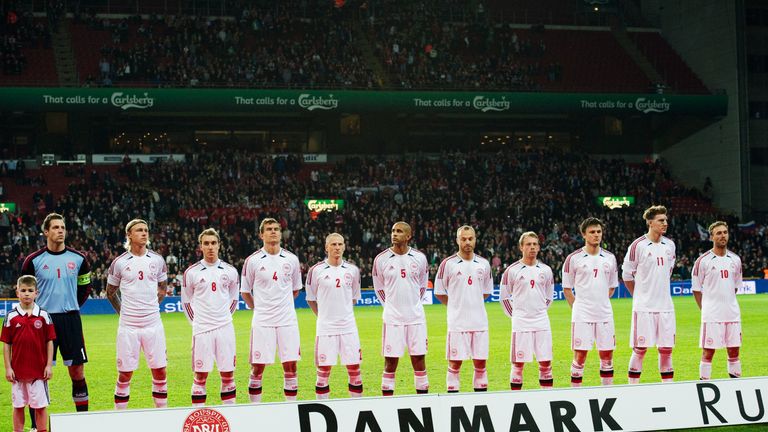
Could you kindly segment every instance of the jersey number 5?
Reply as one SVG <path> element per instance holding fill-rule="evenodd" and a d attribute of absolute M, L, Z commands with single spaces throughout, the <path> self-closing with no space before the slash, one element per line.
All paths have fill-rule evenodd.
<path fill-rule="evenodd" d="M 406 278 L 406 271 L 405 269 L 401 269 L 400 273 L 401 277 L 402 278 Z"/>

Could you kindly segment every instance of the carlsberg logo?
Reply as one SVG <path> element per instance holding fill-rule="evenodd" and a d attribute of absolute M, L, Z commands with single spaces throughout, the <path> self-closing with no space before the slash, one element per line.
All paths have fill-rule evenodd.
<path fill-rule="evenodd" d="M 335 99 L 332 94 L 327 98 L 320 96 L 314 96 L 307 94 L 301 94 L 298 98 L 298 103 L 300 107 L 306 109 L 310 111 L 317 110 L 327 110 L 336 109 L 338 106 L 338 99 Z"/>
<path fill-rule="evenodd" d="M 476 96 L 473 100 L 473 108 L 482 111 L 480 112 L 497 111 L 502 111 L 509 110 L 510 106 L 510 102 L 506 100 L 506 97 L 503 97 L 499 100 L 494 98 L 490 99 L 483 96 Z"/>
<path fill-rule="evenodd" d="M 134 95 L 128 95 L 121 92 L 114 92 L 111 97 L 111 103 L 116 107 L 126 110 L 131 108 L 144 109 L 152 107 L 154 103 L 154 98 L 148 96 L 148 93 L 143 93 L 143 97 Z"/>
<path fill-rule="evenodd" d="M 655 112 L 660 112 L 658 113 L 669 111 L 670 107 L 670 103 L 663 99 L 661 101 L 653 100 L 648 100 L 645 98 L 637 98 L 635 104 L 635 108 L 639 111 L 644 113 Z"/>

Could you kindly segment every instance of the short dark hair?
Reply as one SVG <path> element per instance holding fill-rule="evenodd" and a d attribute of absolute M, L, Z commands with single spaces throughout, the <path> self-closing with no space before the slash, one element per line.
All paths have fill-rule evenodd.
<path fill-rule="evenodd" d="M 581 222 L 579 226 L 580 230 L 580 231 L 583 235 L 585 233 L 587 228 L 591 226 L 598 225 L 602 228 L 601 229 L 605 230 L 605 225 L 602 220 L 599 219 L 594 217 L 588 217 Z"/>
<path fill-rule="evenodd" d="M 62 222 L 66 223 L 64 218 L 61 214 L 55 213 L 49 213 L 45 218 L 42 225 L 42 229 L 43 231 L 47 231 L 50 227 L 51 222 L 54 220 L 62 220 Z"/>

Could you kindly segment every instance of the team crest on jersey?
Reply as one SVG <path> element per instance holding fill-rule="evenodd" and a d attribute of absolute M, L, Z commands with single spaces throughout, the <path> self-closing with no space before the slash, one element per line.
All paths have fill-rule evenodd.
<path fill-rule="evenodd" d="M 610 264 L 606 262 L 607 263 L 603 263 L 603 268 L 605 272 L 609 272 L 610 270 Z"/>
<path fill-rule="evenodd" d="M 282 269 L 284 273 L 284 274 L 289 275 L 291 272 L 291 265 L 286 263 L 284 265 L 283 263 Z"/>
<path fill-rule="evenodd" d="M 149 266 L 151 272 L 153 273 L 157 272 L 158 268 L 156 264 L 157 263 L 151 262 Z"/>
<path fill-rule="evenodd" d="M 222 274 L 220 278 L 222 283 L 226 284 L 227 283 L 231 280 L 230 279 L 228 275 L 224 274 Z"/>
<path fill-rule="evenodd" d="M 545 281 L 545 275 L 543 274 L 539 274 L 538 277 L 540 283 L 544 283 Z"/>
<path fill-rule="evenodd" d="M 230 432 L 230 427 L 224 415 L 214 409 L 202 408 L 194 411 L 188 415 L 183 424 L 182 432 L 194 432 L 198 431 L 215 432 Z"/>
<path fill-rule="evenodd" d="M 674 259 L 674 255 L 672 251 L 671 250 L 667 250 L 666 253 L 666 255 L 672 259 Z"/>
<path fill-rule="evenodd" d="M 37 329 L 41 329 L 43 324 L 42 323 L 40 320 L 35 320 L 34 323 L 34 327 Z"/>
<path fill-rule="evenodd" d="M 483 278 L 484 276 L 484 269 L 480 268 L 479 267 L 476 271 L 478 278 Z"/>
<path fill-rule="evenodd" d="M 410 266 L 413 271 L 417 271 L 418 269 L 418 264 L 414 262 L 413 261 L 410 265 Z"/>
<path fill-rule="evenodd" d="M 735 270 L 736 268 L 736 264 L 733 262 L 731 262 L 729 267 L 731 268 L 729 269 Z"/>
<path fill-rule="evenodd" d="M 73 262 L 68 262 L 66 265 L 69 270 L 74 270 L 76 268 L 76 264 Z"/>
<path fill-rule="evenodd" d="M 345 283 L 350 284 L 352 283 L 353 278 L 351 274 L 349 273 L 345 273 L 344 276 Z"/>

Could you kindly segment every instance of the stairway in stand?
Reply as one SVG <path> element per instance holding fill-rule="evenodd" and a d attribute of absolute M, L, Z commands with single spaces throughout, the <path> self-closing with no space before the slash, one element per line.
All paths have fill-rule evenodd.
<path fill-rule="evenodd" d="M 59 85 L 65 87 L 74 87 L 79 85 L 78 81 L 74 53 L 72 47 L 72 40 L 66 20 L 61 18 L 53 35 L 52 44 L 59 81 Z"/>

